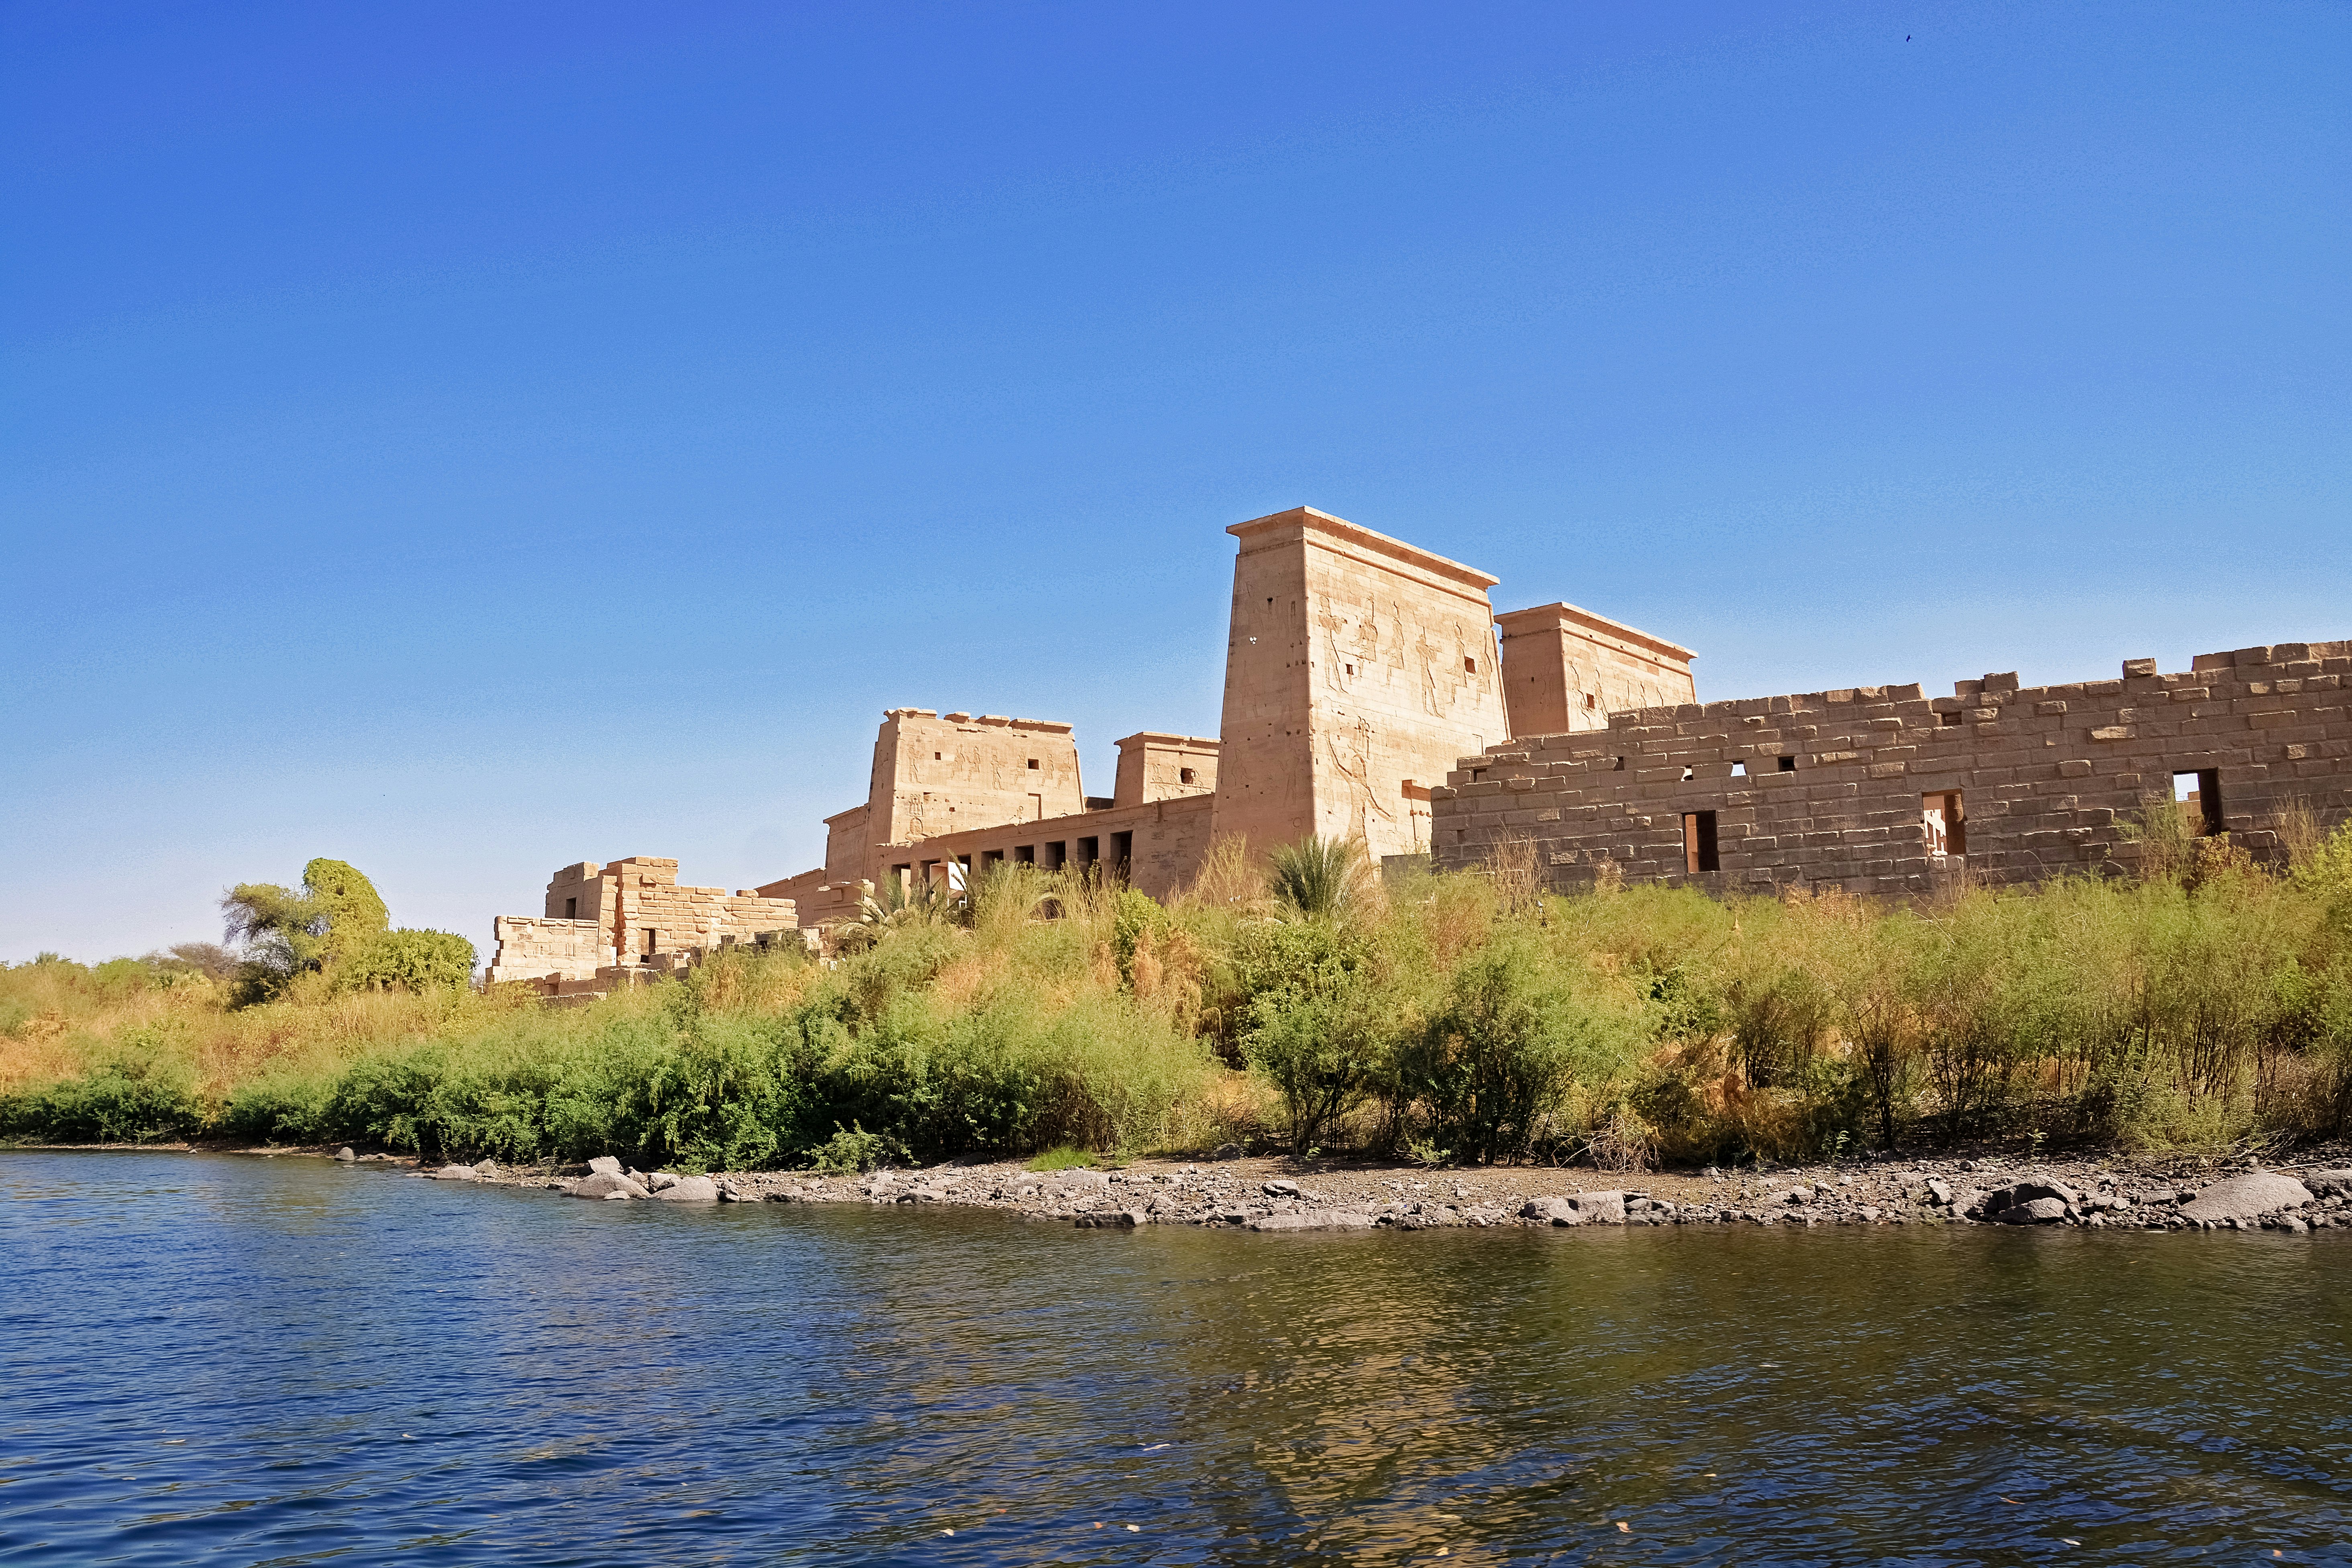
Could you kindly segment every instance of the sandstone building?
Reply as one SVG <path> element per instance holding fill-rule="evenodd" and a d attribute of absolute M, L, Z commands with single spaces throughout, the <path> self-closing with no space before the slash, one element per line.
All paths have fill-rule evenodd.
<path fill-rule="evenodd" d="M 1859 893 L 1918 894 L 1960 870 L 1992 883 L 2021 882 L 2136 857 L 2124 826 L 2152 795 L 2182 801 L 2196 833 L 2224 834 L 2262 859 L 2275 855 L 2277 814 L 2300 803 L 2331 826 L 2352 811 L 2352 710 L 2345 704 L 2352 642 L 2278 645 L 2197 656 L 2189 672 L 2159 674 L 2152 658 L 2126 660 L 2117 679 L 2021 689 L 2014 673 L 1958 682 L 1952 696 L 1928 699 L 1916 683 L 1613 712 L 1604 729 L 1521 738 L 1464 759 L 1434 799 L 1439 867 L 1477 865 L 1513 839 L 1524 840 L 1549 886 L 1588 885 L 1606 862 L 1629 878 L 1755 889 L 1831 884 Z"/>
<path fill-rule="evenodd" d="M 1726 889 L 1832 883 L 1862 893 L 1922 892 L 1959 870 L 2018 881 L 2129 857 L 2119 823 L 2152 792 L 2193 793 L 2199 825 L 2265 852 L 2272 813 L 2300 799 L 2331 825 L 2352 808 L 2352 723 L 2342 699 L 2352 644 L 2290 645 L 2200 657 L 2184 675 L 2134 659 L 2117 679 L 2021 690 L 2013 674 L 1962 682 L 1949 699 L 1898 685 L 1699 704 L 1687 648 L 1561 601 L 1496 615 L 1490 574 L 1303 506 L 1230 527 L 1237 543 L 1219 737 L 1143 730 L 1122 739 L 1111 795 L 1086 795 L 1069 724 L 909 707 L 884 714 L 864 800 L 827 817 L 824 864 L 747 892 L 678 886 L 676 861 L 640 857 L 567 867 L 548 884 L 541 916 L 500 918 L 492 977 L 584 993 L 734 942 L 763 942 L 856 915 L 865 884 L 961 886 L 999 862 L 1091 868 L 1164 898 L 1195 876 L 1213 841 L 1235 837 L 1257 853 L 1310 834 L 1359 838 L 1380 858 L 1428 855 L 1441 869 L 1480 866 L 1499 852 L 1532 857 L 1549 886 L 1573 888 L 1612 865 L 1622 875 Z"/>

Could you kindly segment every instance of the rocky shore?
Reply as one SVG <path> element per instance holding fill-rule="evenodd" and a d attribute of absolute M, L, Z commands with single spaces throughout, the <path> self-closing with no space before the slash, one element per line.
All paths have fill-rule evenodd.
<path fill-rule="evenodd" d="M 2049 1225 L 2147 1230 L 2265 1229 L 2297 1235 L 2352 1226 L 2352 1160 L 2271 1166 L 2256 1162 L 2014 1161 L 1989 1155 L 1979 1159 L 1851 1162 L 1820 1167 L 1659 1173 L 1628 1179 L 1590 1170 L 1519 1167 L 1455 1171 L 1394 1166 L 1303 1166 L 1279 1159 L 1141 1160 L 1110 1170 L 1033 1171 L 1017 1163 L 972 1163 L 856 1174 L 775 1172 L 705 1174 L 633 1171 L 609 1156 L 579 1167 L 451 1165 L 417 1173 L 435 1179 L 523 1186 L 588 1200 L 942 1205 L 1004 1211 L 1027 1220 L 1104 1228 L 1181 1225 L 1266 1231 L 1667 1225 Z"/>

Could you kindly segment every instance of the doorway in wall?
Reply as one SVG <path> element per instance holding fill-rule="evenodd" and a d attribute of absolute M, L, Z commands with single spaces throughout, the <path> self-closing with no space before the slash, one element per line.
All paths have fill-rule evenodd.
<path fill-rule="evenodd" d="M 1717 815 L 1713 810 L 1683 814 L 1685 868 L 1689 874 L 1719 870 Z"/>
<path fill-rule="evenodd" d="M 1962 791 L 1929 792 L 1922 796 L 1923 826 L 1927 852 L 1931 857 L 1963 856 L 1967 853 L 1965 818 Z"/>

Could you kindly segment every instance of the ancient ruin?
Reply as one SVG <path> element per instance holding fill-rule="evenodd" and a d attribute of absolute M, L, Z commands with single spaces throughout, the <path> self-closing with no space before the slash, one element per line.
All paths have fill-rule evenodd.
<path fill-rule="evenodd" d="M 2200 656 L 2180 675 L 2136 658 L 2114 679 L 2021 690 L 2015 675 L 1990 675 L 1933 700 L 1913 684 L 1698 703 L 1687 648 L 1563 602 L 1495 614 L 1492 575 L 1303 506 L 1228 528 L 1237 542 L 1220 736 L 1141 731 L 1122 740 L 1111 795 L 1087 796 L 1068 723 L 908 707 L 884 714 L 865 800 L 827 818 L 824 864 L 749 891 L 678 886 L 676 861 L 641 857 L 565 868 L 549 883 L 541 917 L 500 917 L 491 980 L 530 979 L 551 994 L 592 994 L 735 942 L 763 942 L 856 917 L 869 889 L 961 888 L 999 863 L 1087 869 L 1165 898 L 1196 876 L 1213 841 L 1238 838 L 1255 855 L 1309 835 L 1359 838 L 1383 863 L 1423 857 L 1444 870 L 1525 862 L 1546 886 L 1570 889 L 1604 876 L 1738 889 L 1832 885 L 1860 893 L 1917 895 L 1964 874 L 2004 883 L 2132 860 L 2126 824 L 2152 795 L 2180 798 L 2196 831 L 2274 855 L 2276 813 L 2300 803 L 2330 826 L 2352 808 L 2352 723 L 2342 697 L 2352 643 L 2294 644 Z"/>

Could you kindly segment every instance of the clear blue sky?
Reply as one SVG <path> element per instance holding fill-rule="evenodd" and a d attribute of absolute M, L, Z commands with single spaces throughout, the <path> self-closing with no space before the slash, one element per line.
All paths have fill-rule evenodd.
<path fill-rule="evenodd" d="M 1500 608 L 1566 597 L 1696 647 L 1704 698 L 2021 669 L 2029 682 L 2112 675 L 2121 658 L 2352 635 L 2352 9 L 2341 5 L 618 6 L 7 5 L 0 14 L 0 957 L 100 956 L 218 934 L 218 892 L 332 855 L 372 873 L 401 922 L 488 935 L 571 860 L 672 854 L 692 882 L 750 886 L 817 863 L 823 815 L 860 799 L 880 710 L 904 704 L 1071 720 L 1100 793 L 1120 733 L 1217 731 L 1232 522 L 1305 501 L 1496 573 Z"/>

